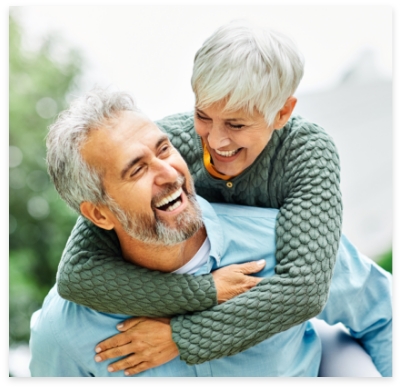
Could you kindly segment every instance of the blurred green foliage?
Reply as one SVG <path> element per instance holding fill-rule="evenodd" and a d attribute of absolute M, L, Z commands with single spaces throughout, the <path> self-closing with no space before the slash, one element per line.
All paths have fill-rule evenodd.
<path fill-rule="evenodd" d="M 378 258 L 377 261 L 378 265 L 379 265 L 386 270 L 392 274 L 392 249 L 391 249 L 383 255 Z"/>
<path fill-rule="evenodd" d="M 18 14 L 9 13 L 9 155 L 10 161 L 9 180 L 9 344 L 29 341 L 29 321 L 32 313 L 39 308 L 50 287 L 54 284 L 57 266 L 67 239 L 77 217 L 58 196 L 48 177 L 45 160 L 46 155 L 45 140 L 47 129 L 58 113 L 68 105 L 67 96 L 78 93 L 77 80 L 81 73 L 82 57 L 77 51 L 70 49 L 56 36 L 45 38 L 39 47 L 33 51 L 24 48 L 25 38 L 18 22 Z"/>

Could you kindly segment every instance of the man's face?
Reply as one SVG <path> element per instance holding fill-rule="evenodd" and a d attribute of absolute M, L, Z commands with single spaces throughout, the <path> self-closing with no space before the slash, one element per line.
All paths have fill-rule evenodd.
<path fill-rule="evenodd" d="M 81 151 L 86 162 L 103 173 L 103 184 L 106 191 L 114 201 L 108 205 L 115 223 L 119 223 L 131 237 L 147 243 L 159 245 L 171 245 L 179 243 L 191 237 L 202 225 L 201 213 L 196 199 L 192 179 L 185 162 L 164 133 L 153 123 L 143 115 L 128 111 L 122 111 L 119 117 L 104 127 L 91 132 Z"/>

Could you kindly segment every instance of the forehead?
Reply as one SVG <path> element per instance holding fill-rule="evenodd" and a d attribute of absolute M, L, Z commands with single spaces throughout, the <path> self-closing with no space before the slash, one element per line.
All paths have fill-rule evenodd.
<path fill-rule="evenodd" d="M 81 150 L 84 160 L 92 166 L 107 171 L 113 168 L 118 168 L 125 163 L 127 158 L 131 158 L 136 154 L 140 153 L 145 149 L 152 149 L 163 134 L 159 128 L 145 116 L 139 113 L 128 111 L 123 111 L 117 118 L 109 121 L 102 127 L 91 131 L 85 143 L 82 145 Z"/>

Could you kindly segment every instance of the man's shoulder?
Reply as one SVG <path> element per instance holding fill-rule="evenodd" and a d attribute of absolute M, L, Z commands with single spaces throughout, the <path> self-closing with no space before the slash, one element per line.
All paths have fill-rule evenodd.
<path fill-rule="evenodd" d="M 30 343 L 31 351 L 33 356 L 40 355 L 45 351 L 61 346 L 64 347 L 62 338 L 58 337 L 59 333 L 64 333 L 65 327 L 68 326 L 68 320 L 66 320 L 63 299 L 58 295 L 56 286 L 54 286 L 45 298 L 42 307 L 32 315 L 30 325 L 30 333 L 31 331 Z"/>
<path fill-rule="evenodd" d="M 63 299 L 58 293 L 55 285 L 47 295 L 41 309 L 32 316 L 31 323 L 31 340 L 38 346 L 44 339 L 49 344 L 51 343 L 70 351 L 75 354 L 79 353 L 79 350 L 89 343 L 91 351 L 93 345 L 105 338 L 114 334 L 116 324 L 128 317 L 124 315 L 103 313 L 73 302 Z M 71 339 L 74 338 L 76 343 L 74 348 L 71 347 Z"/>
<path fill-rule="evenodd" d="M 242 205 L 225 203 L 211 203 L 200 196 L 196 196 L 201 207 L 204 217 L 210 219 L 221 219 L 228 220 L 238 218 L 242 219 L 243 221 L 250 220 L 255 220 L 262 219 L 273 222 L 274 224 L 279 211 L 278 209 Z"/>
<path fill-rule="evenodd" d="M 65 300 L 58 294 L 56 286 L 53 286 L 44 300 L 42 307 L 32 316 L 31 323 L 31 330 L 40 336 L 42 334 L 50 336 L 55 336 L 59 332 L 54 329 L 59 329 L 63 330 L 63 327 L 68 325 L 66 320 L 67 316 L 72 316 L 69 313 L 74 306 L 79 307 L 78 305 L 69 301 Z"/>

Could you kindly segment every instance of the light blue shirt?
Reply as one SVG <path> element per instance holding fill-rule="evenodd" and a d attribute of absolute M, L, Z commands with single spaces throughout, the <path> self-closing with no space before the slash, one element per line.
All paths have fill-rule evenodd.
<path fill-rule="evenodd" d="M 382 376 L 392 376 L 392 276 L 358 251 L 346 238 L 342 235 L 328 301 L 319 318 L 331 325 L 341 322 L 348 328 L 352 336 L 359 339 L 372 358 Z M 32 376 L 74 376 L 123 377 L 125 372 L 109 373 L 106 368 L 113 360 L 98 363 L 94 361 L 96 344 L 117 333 L 116 325 L 129 316 L 101 313 L 62 299 L 54 286 L 46 298 L 41 310 L 35 312 L 31 320 L 31 335 L 30 344 L 32 356 L 30 367 Z M 174 377 L 287 376 L 317 376 L 321 358 L 321 342 L 312 324 L 309 321 L 276 335 L 241 353 L 190 367 L 178 357 L 164 365 L 142 372 L 134 377 Z M 204 274 L 226 265 L 261 259 L 266 259 L 266 267 L 257 275 L 267 277 L 274 275 L 275 259 L 275 224 L 278 210 L 226 204 L 210 204 L 198 197 L 203 213 L 204 221 L 211 246 L 209 259 L 195 274 Z"/>

